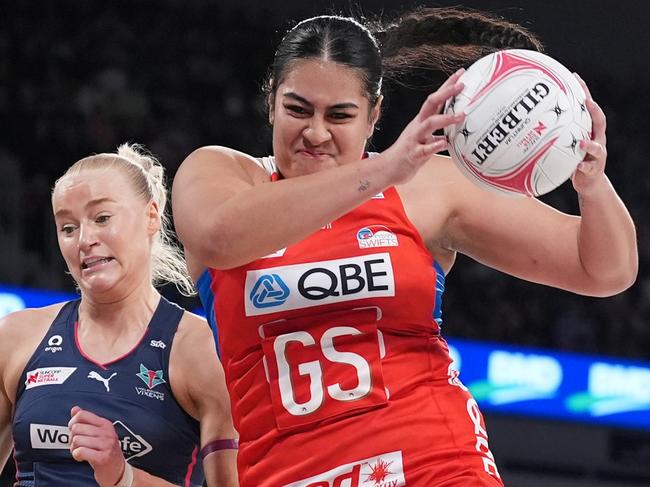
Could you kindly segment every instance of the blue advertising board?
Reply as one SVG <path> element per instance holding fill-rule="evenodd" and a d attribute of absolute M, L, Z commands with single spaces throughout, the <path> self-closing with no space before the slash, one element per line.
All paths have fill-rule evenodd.
<path fill-rule="evenodd" d="M 456 368 L 460 371 L 460 379 L 469 389 L 483 410 L 497 412 L 603 424 L 608 425 L 650 430 L 650 363 L 553 351 L 455 339 L 449 341 Z"/>
<path fill-rule="evenodd" d="M 449 344 L 455 368 L 460 371 L 460 379 L 470 390 L 483 411 L 586 422 L 639 429 L 650 430 L 650 362 L 645 362 L 584 355 L 451 338 Z M 70 293 L 0 286 L 0 316 L 27 307 L 39 307 L 66 300 L 75 299 L 78 295 Z"/>

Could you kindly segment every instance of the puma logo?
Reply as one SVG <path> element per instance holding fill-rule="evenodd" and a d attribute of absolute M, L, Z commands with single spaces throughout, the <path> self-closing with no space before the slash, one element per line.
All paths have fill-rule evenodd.
<path fill-rule="evenodd" d="M 91 371 L 88 375 L 87 377 L 93 379 L 97 380 L 103 383 L 108 393 L 110 390 L 109 381 L 118 373 L 115 373 L 111 374 L 109 378 L 104 378 L 98 373 L 94 371 Z"/>

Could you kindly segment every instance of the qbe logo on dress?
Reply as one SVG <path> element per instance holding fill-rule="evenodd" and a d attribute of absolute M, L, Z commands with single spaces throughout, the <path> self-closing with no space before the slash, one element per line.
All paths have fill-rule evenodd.
<path fill-rule="evenodd" d="M 338 487 L 342 486 L 351 487 L 400 487 L 406 485 L 403 470 L 402 451 L 395 451 L 343 465 L 309 478 L 288 484 L 283 487 Z"/>
<path fill-rule="evenodd" d="M 253 304 L 257 308 L 266 308 L 279 306 L 285 303 L 290 293 L 289 289 L 279 275 L 275 274 L 265 274 L 258 279 L 250 293 L 249 297 Z"/>
<path fill-rule="evenodd" d="M 247 271 L 244 295 L 246 316 L 254 316 L 289 310 L 305 308 L 331 303 L 378 297 L 390 297 L 395 295 L 394 273 L 389 253 L 377 253 L 357 257 L 284 266 Z"/>

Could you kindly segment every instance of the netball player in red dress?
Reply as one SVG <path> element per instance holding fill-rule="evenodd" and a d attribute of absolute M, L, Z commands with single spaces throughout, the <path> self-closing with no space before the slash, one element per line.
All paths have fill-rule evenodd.
<path fill-rule="evenodd" d="M 278 48 L 268 86 L 269 120 L 273 127 L 273 157 L 257 158 L 225 147 L 205 147 L 194 151 L 183 163 L 174 181 L 173 206 L 176 226 L 186 250 L 190 271 L 198 285 L 218 342 L 240 441 L 238 461 L 240 484 L 245 487 L 498 486 L 502 484 L 477 404 L 451 368 L 447 345 L 441 335 L 440 305 L 444 282 L 458 252 L 517 277 L 586 295 L 605 296 L 622 291 L 634 282 L 637 266 L 635 232 L 630 216 L 605 175 L 605 118 L 590 96 L 587 105 L 594 121 L 593 140 L 580 141 L 588 154 L 572 178 L 581 202 L 581 216 L 565 215 L 532 198 L 509 199 L 480 189 L 459 173 L 450 159 L 436 154 L 446 148 L 445 139 L 431 134 L 447 125 L 462 122 L 463 115 L 440 115 L 444 101 L 462 91 L 458 71 L 430 96 L 393 145 L 379 154 L 366 154 L 366 144 L 380 115 L 382 76 L 392 59 L 414 64 L 420 53 L 433 63 L 452 55 L 453 44 L 466 55 L 476 43 L 490 41 L 482 32 L 500 33 L 495 42 L 517 47 L 536 48 L 536 40 L 520 27 L 474 13 L 426 9 L 399 21 L 377 41 L 367 28 L 349 18 L 325 16 L 305 20 L 289 31 Z M 437 60 L 430 54 L 437 44 L 448 44 Z"/>

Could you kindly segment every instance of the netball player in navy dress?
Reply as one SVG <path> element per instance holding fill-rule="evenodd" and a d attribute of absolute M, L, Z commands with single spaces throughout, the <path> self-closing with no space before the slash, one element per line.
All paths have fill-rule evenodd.
<path fill-rule="evenodd" d="M 65 262 L 81 293 L 80 300 L 12 313 L 0 323 L 0 453 L 5 460 L 13 447 L 17 472 L 15 485 L 22 487 L 78 486 L 127 487 L 179 485 L 197 487 L 206 479 L 209 486 L 237 486 L 235 463 L 236 443 L 222 371 L 210 332 L 204 321 L 164 299 L 153 284 L 172 281 L 187 289 L 188 283 L 182 258 L 169 242 L 164 215 L 166 196 L 161 165 L 132 146 L 122 145 L 116 154 L 98 154 L 78 161 L 55 183 L 52 200 L 59 246 Z"/>

